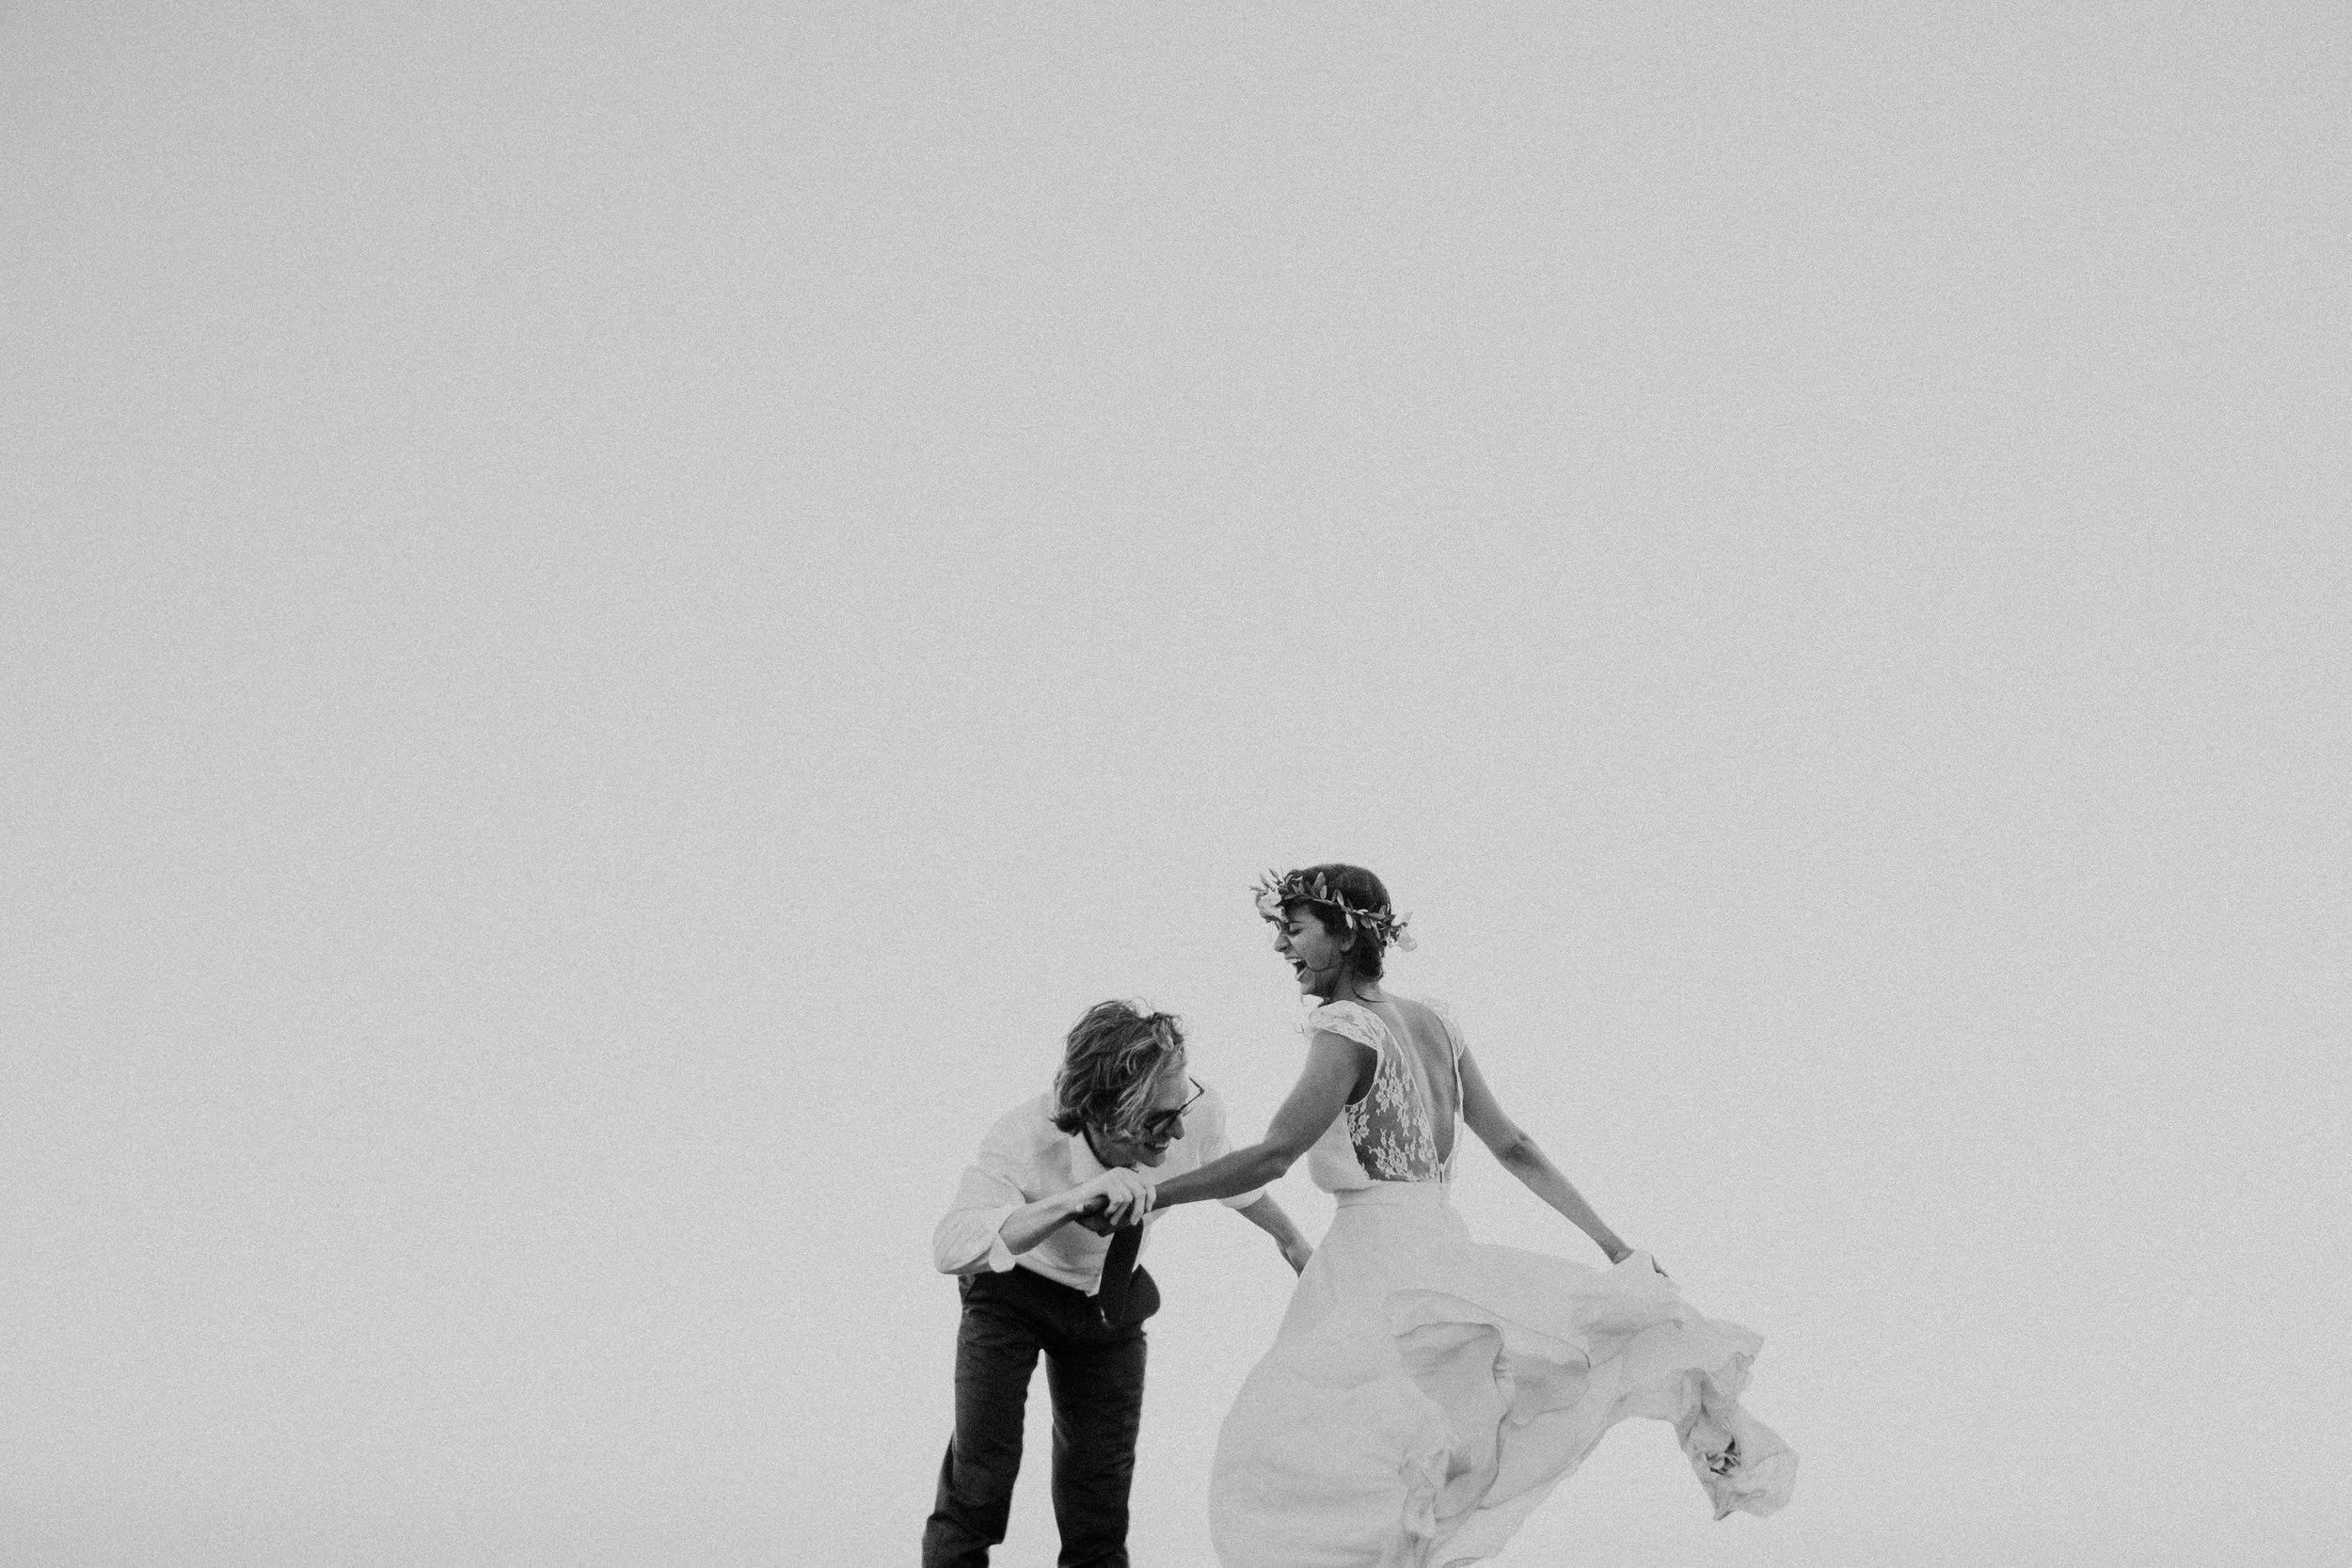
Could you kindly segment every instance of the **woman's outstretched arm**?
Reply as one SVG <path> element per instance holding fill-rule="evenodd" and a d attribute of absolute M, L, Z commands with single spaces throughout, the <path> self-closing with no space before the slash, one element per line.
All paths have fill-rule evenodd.
<path fill-rule="evenodd" d="M 1152 1209 L 1227 1196 L 1259 1188 L 1282 1176 L 1316 1141 L 1343 1109 L 1375 1058 L 1370 1048 L 1330 1032 L 1318 1032 L 1312 1037 L 1303 1074 L 1274 1117 L 1263 1140 L 1156 1185 Z"/>
<path fill-rule="evenodd" d="M 1463 1119 L 1503 1166 L 1536 1196 L 1583 1231 L 1603 1250 L 1613 1263 L 1622 1260 L 1631 1250 L 1602 1220 L 1562 1172 L 1502 1109 L 1468 1050 L 1460 1057 Z"/>

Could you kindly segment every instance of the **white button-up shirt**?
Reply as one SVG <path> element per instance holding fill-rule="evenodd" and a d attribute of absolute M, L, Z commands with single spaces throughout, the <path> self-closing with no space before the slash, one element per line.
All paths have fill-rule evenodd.
<path fill-rule="evenodd" d="M 1017 1257 L 1007 1248 L 999 1231 L 1015 1210 L 1080 1184 L 1104 1172 L 1083 1133 L 1064 1133 L 1052 1124 L 1053 1096 L 1044 1092 L 1007 1112 L 988 1132 L 974 1162 L 965 1168 L 954 1204 L 939 1222 L 934 1234 L 934 1262 L 941 1273 L 960 1275 L 1002 1272 L 1019 1265 L 1090 1296 L 1097 1291 L 1109 1240 L 1073 1221 Z M 1199 1167 L 1231 1151 L 1221 1099 L 1204 1085 L 1200 1098 L 1184 1114 L 1184 1137 L 1171 1142 L 1161 1164 L 1139 1173 L 1154 1181 Z M 1265 1195 L 1262 1188 L 1218 1200 L 1239 1210 Z M 1164 1216 L 1155 1211 L 1146 1215 L 1143 1245 L 1148 1248 L 1151 1226 Z"/>

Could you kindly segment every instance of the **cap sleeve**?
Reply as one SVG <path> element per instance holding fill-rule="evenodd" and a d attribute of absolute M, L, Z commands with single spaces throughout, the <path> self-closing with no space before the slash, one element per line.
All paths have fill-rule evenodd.
<path fill-rule="evenodd" d="M 1422 998 L 1422 1003 L 1438 1018 L 1448 1036 L 1453 1057 L 1458 1062 L 1466 1047 L 1465 1037 L 1454 1011 L 1448 1004 L 1429 998 Z"/>
<path fill-rule="evenodd" d="M 1371 1048 L 1378 1054 L 1384 1053 L 1385 1032 L 1377 1019 L 1359 1005 L 1349 1001 L 1321 1005 L 1301 1019 L 1299 1025 L 1301 1035 L 1311 1039 L 1317 1033 L 1327 1032 L 1336 1034 Z"/>

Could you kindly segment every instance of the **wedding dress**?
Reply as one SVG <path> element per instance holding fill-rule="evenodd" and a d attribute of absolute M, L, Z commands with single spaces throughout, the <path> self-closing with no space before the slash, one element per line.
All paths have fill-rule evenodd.
<path fill-rule="evenodd" d="M 1338 1202 L 1332 1226 L 1299 1279 L 1274 1345 L 1246 1381 L 1222 1426 L 1211 1485 L 1212 1539 L 1225 1568 L 1447 1568 L 1492 1557 L 1559 1481 L 1574 1471 L 1612 1424 L 1639 1416 L 1671 1422 L 1717 1513 L 1772 1513 L 1789 1497 L 1797 1456 L 1737 1402 L 1761 1339 L 1739 1325 L 1700 1316 L 1641 1251 L 1608 1270 L 1472 1240 L 1450 1203 L 1450 1170 L 1459 1131 L 1461 1032 L 1442 1006 L 1391 995 L 1397 1025 L 1360 1002 L 1327 1004 L 1306 1016 L 1303 1032 L 1330 1031 L 1370 1047 L 1379 1058 L 1372 1085 L 1309 1152 L 1310 1177 Z M 1450 1095 L 1435 1093 L 1428 1065 L 1452 1058 Z"/>

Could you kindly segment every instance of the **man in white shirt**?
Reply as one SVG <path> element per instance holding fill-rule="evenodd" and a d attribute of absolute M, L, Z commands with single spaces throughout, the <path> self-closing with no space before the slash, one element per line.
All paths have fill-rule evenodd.
<path fill-rule="evenodd" d="M 1128 1499 L 1144 1384 L 1146 1318 L 1158 1307 L 1158 1291 L 1148 1272 L 1132 1265 L 1156 1213 L 1123 1237 L 1105 1237 L 1073 1222 L 1084 1212 L 1142 1196 L 1138 1166 L 1164 1176 L 1193 1169 L 1230 1151 L 1221 1101 L 1189 1075 L 1179 1021 L 1122 1002 L 1095 1006 L 1070 1033 L 1053 1090 L 1017 1105 L 992 1127 L 933 1237 L 936 1267 L 957 1276 L 963 1304 L 956 1365 L 956 1422 L 924 1537 L 922 1568 L 981 1568 L 1004 1536 L 1021 1452 L 1026 1388 L 1042 1352 L 1054 1410 L 1053 1501 L 1061 1541 L 1058 1568 L 1127 1568 Z M 1220 1199 L 1267 1232 L 1295 1270 L 1303 1270 L 1311 1249 L 1279 1204 L 1262 1189 Z"/>

